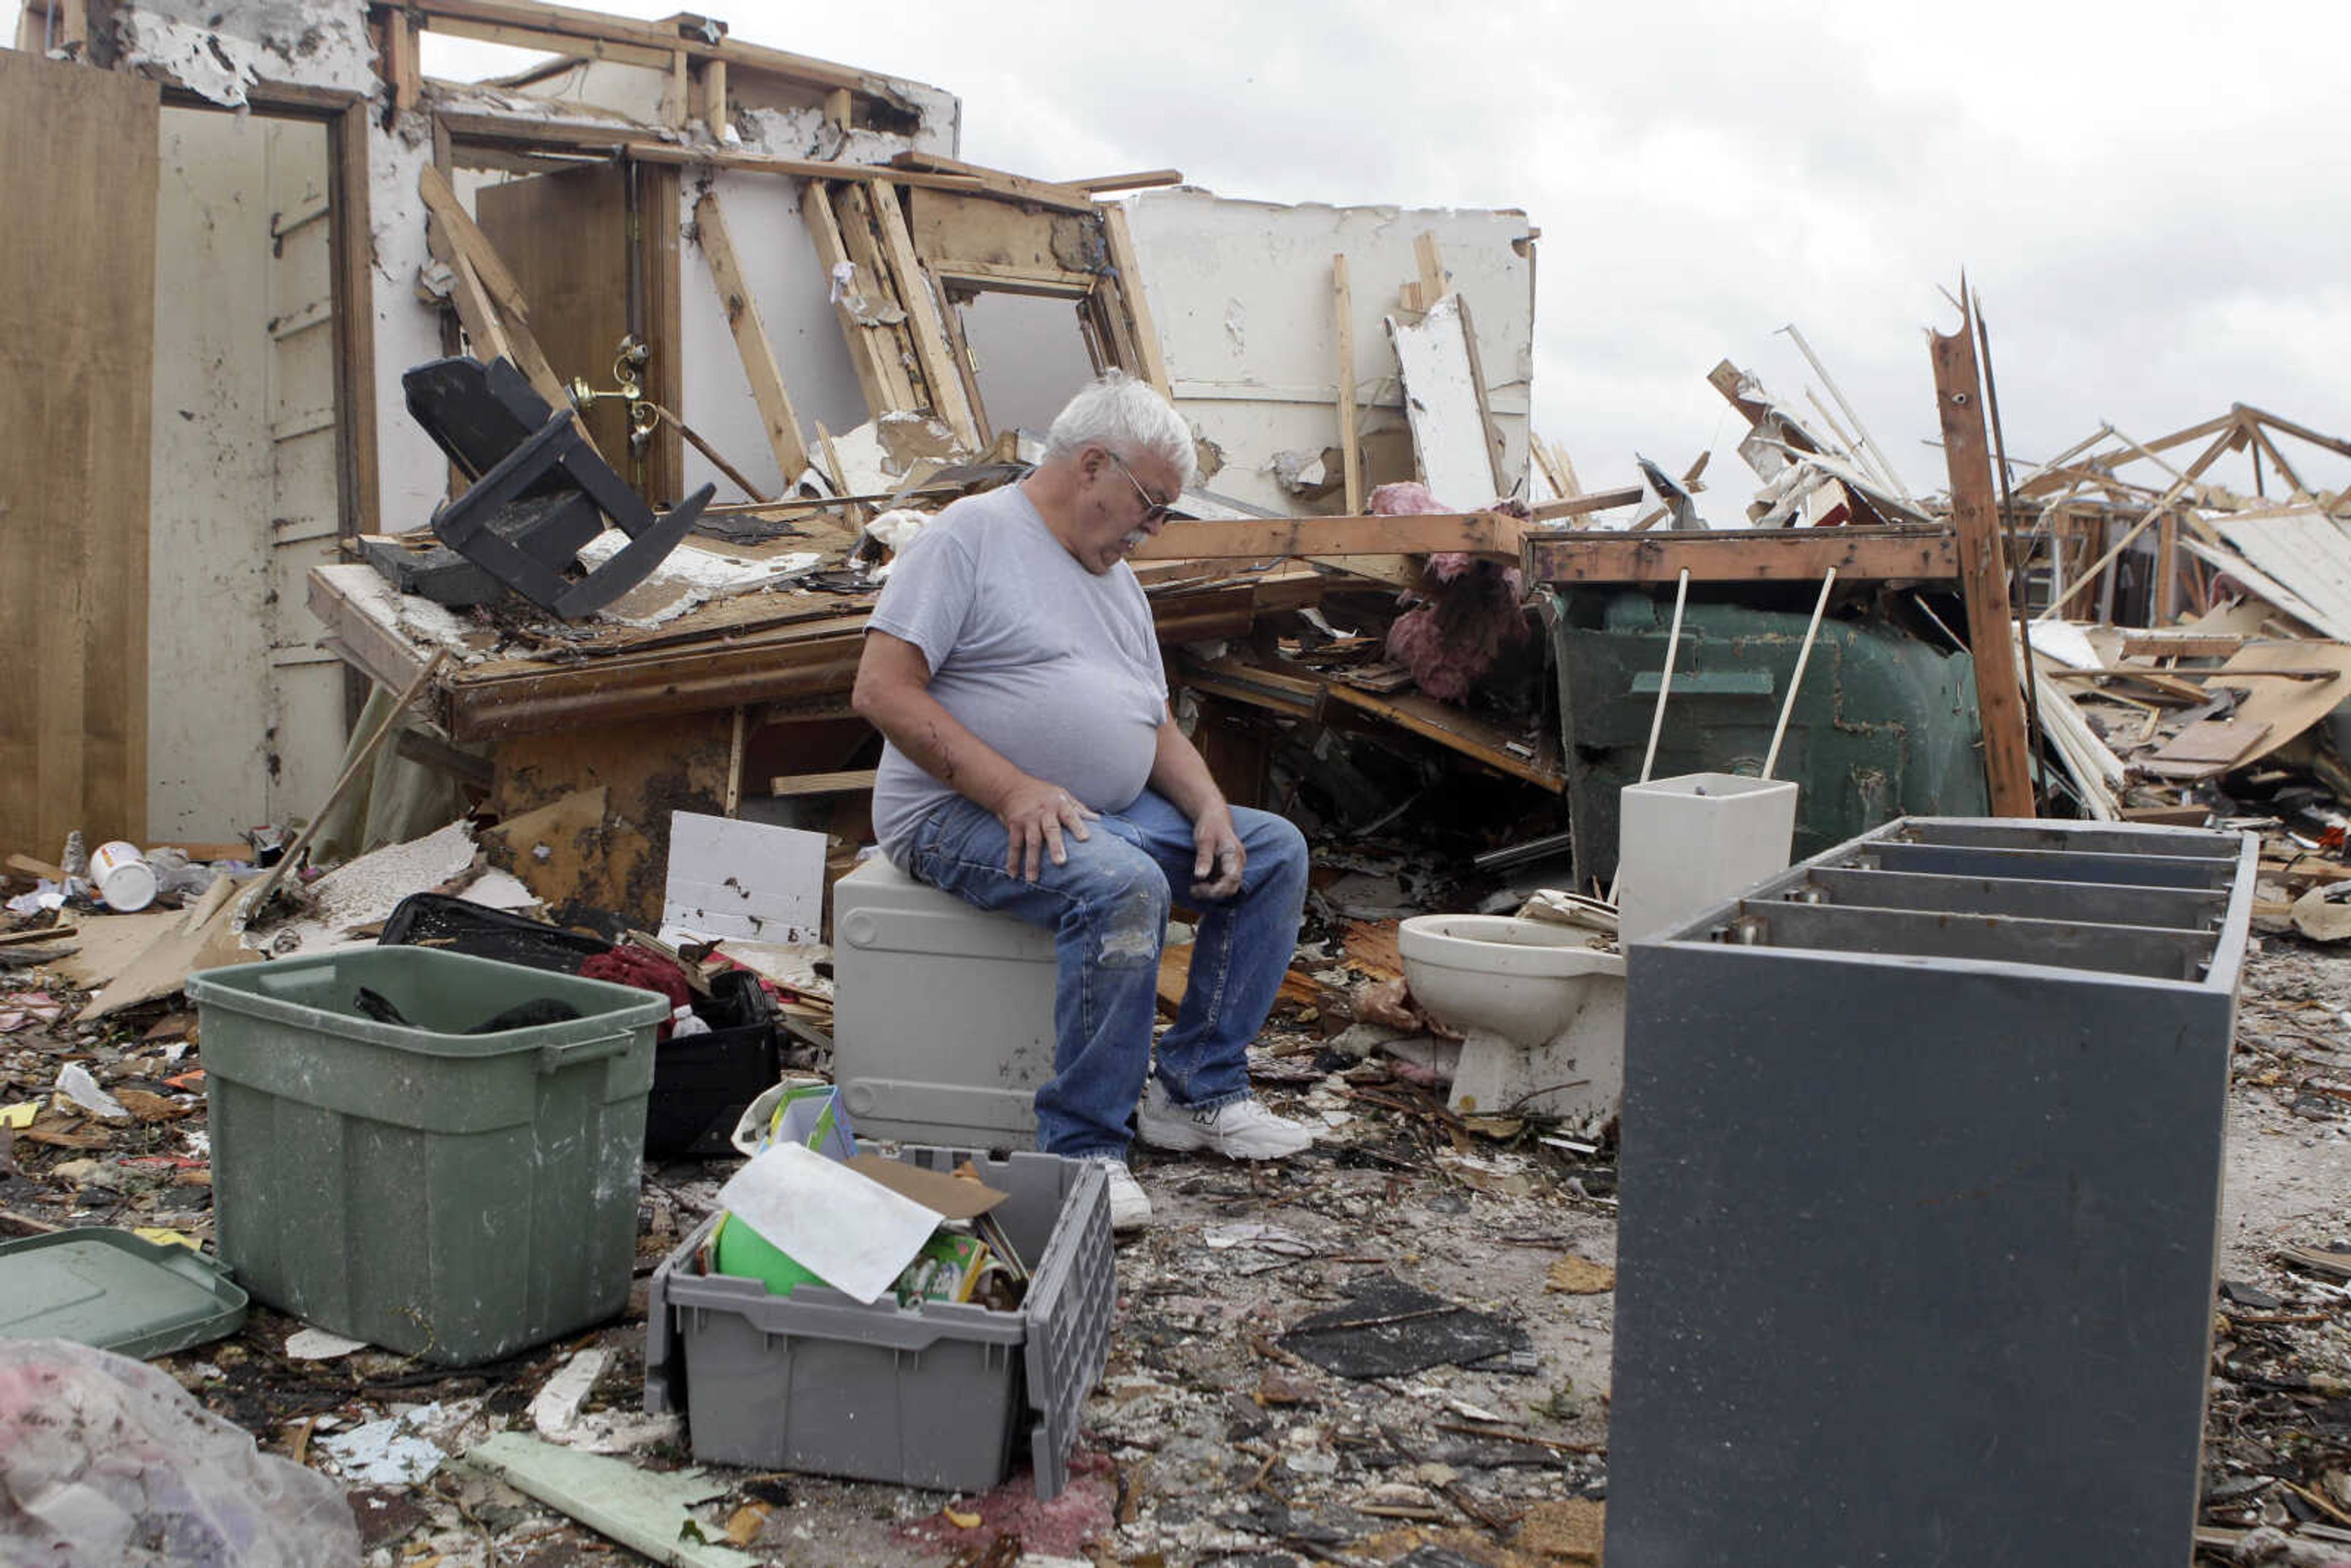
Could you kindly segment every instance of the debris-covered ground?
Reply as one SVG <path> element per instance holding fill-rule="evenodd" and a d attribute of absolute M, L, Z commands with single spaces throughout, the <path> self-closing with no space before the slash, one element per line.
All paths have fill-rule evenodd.
<path fill-rule="evenodd" d="M 695 1514 L 704 1535 L 771 1563 L 1006 1564 L 1061 1559 L 1139 1563 L 1549 1563 L 1594 1561 L 1606 1491 L 1614 1189 L 1610 1147 L 1586 1150 L 1531 1122 L 1458 1119 L 1382 1055 L 1353 1059 L 1315 1007 L 1289 1003 L 1260 1042 L 1259 1090 L 1284 1111 L 1323 1123 L 1326 1141 L 1309 1155 L 1268 1167 L 1137 1153 L 1156 1221 L 1118 1252 L 1118 1309 L 1109 1367 L 1089 1405 L 1070 1490 L 1039 1506 L 1025 1476 L 980 1497 L 794 1475 L 713 1470 Z M 2250 963 L 2241 1013 L 2203 1510 L 2205 1562 L 2351 1559 L 2351 962 L 2293 936 L 2271 936 Z M 316 1344 L 298 1322 L 256 1306 L 241 1333 L 162 1363 L 213 1411 L 349 1488 L 372 1563 L 560 1563 L 632 1558 L 604 1537 L 454 1458 L 500 1429 L 533 1433 L 661 1472 L 689 1463 L 676 1425 L 642 1413 L 643 1278 L 710 1207 L 730 1161 L 648 1166 L 636 1291 L 629 1314 L 604 1328 L 492 1366 L 451 1373 L 373 1350 Z M 160 1003 L 87 1027 L 69 1021 L 75 998 L 21 970 L 0 1006 L 0 1104 L 38 1103 L 37 1115 L 0 1137 L 0 1228 L 18 1236 L 80 1224 L 148 1228 L 204 1241 L 211 1229 L 201 1050 L 190 1015 Z M 1380 861 L 1328 890 L 1383 893 Z M 93 1108 L 109 1095 L 121 1116 L 52 1097 L 63 1073 Z"/>

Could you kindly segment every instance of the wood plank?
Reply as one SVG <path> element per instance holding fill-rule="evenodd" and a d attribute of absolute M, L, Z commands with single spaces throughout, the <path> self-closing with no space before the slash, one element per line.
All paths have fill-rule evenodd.
<path fill-rule="evenodd" d="M 379 65 L 380 73 L 392 86 L 393 112 L 397 115 L 413 112 L 421 98 L 422 81 L 416 32 L 409 13 L 403 6 L 391 5 L 382 10 L 382 57 Z"/>
<path fill-rule="evenodd" d="M 1130 560 L 1206 559 L 1260 559 L 1286 556 L 1336 556 L 1367 554 L 1419 554 L 1439 551 L 1517 554 L 1517 519 L 1481 512 L 1413 516 L 1373 516 L 1171 522 L 1131 553 Z"/>
<path fill-rule="evenodd" d="M 1179 170 L 1169 168 L 1153 170 L 1060 182 L 1064 185 L 1099 197 L 1107 193 L 1155 188 L 1182 183 L 1184 177 Z"/>
<path fill-rule="evenodd" d="M 1147 288 L 1124 207 L 1113 204 L 1102 208 L 1102 225 L 1117 279 L 1119 296 L 1130 320 L 1142 361 L 1134 371 L 1172 402 L 1171 383 L 1161 340 L 1149 307 Z"/>
<path fill-rule="evenodd" d="M 637 299 L 632 306 L 648 351 L 641 374 L 646 396 L 673 412 L 684 406 L 682 256 L 680 253 L 681 171 L 665 165 L 631 169 L 632 245 L 636 251 Z M 659 506 L 680 500 L 686 490 L 683 433 L 674 421 L 662 420 L 646 446 L 645 494 Z"/>
<path fill-rule="evenodd" d="M 1531 518 L 1538 523 L 1638 504 L 1645 492 L 1640 486 L 1632 486 L 1584 495 L 1573 495 L 1562 499 L 1530 507 Z M 1552 465 L 1545 465 L 1547 475 L 1558 472 Z M 1541 448 L 1538 445 L 1533 449 L 1540 454 Z"/>
<path fill-rule="evenodd" d="M 1963 308 L 1960 332 L 1931 335 L 1930 347 L 1960 563 L 1960 588 L 1968 616 L 1968 637 L 1974 664 L 1991 814 L 2002 818 L 2037 815 L 2023 694 L 1987 434 L 1971 310 Z"/>
<path fill-rule="evenodd" d="M 852 792 L 872 789 L 877 777 L 876 769 L 852 769 L 829 772 L 776 777 L 770 780 L 770 793 L 779 798 Z"/>
<path fill-rule="evenodd" d="M 939 318 L 940 302 L 935 298 L 922 273 L 893 183 L 876 180 L 870 192 L 876 232 L 902 306 L 911 324 L 915 349 L 930 394 L 932 412 L 944 421 L 967 452 L 977 452 L 984 444 L 975 415 L 955 367 Z"/>
<path fill-rule="evenodd" d="M 1336 341 L 1336 396 L 1343 477 L 1344 508 L 1349 515 L 1361 515 L 1364 510 L 1363 459 L 1360 447 L 1351 282 L 1346 255 L 1337 253 L 1332 259 L 1334 328 Z"/>
<path fill-rule="evenodd" d="M 1947 531 L 1842 528 L 1730 530 L 1677 534 L 1631 534 L 1615 530 L 1528 531 L 1524 537 L 1528 580 L 1554 583 L 1673 583 L 1686 568 L 1694 582 L 1817 581 L 1834 566 L 1842 580 L 1944 580 L 1959 575 L 1956 536 Z"/>
<path fill-rule="evenodd" d="M 0 414 L 10 435 L 0 449 L 0 625 L 7 628 L 7 678 L 0 683 L 0 847 L 54 856 L 75 828 L 93 845 L 113 837 L 142 841 L 146 833 L 151 434 L 161 89 L 152 80 L 0 50 L 0 198 L 18 220 L 0 227 L 0 275 L 18 284 L 0 292 Z"/>
<path fill-rule="evenodd" d="M 2144 632 L 2126 630 L 2123 634 L 2121 652 L 2124 658 L 2211 657 L 2225 658 L 2234 655 L 2252 639 L 2238 635 L 2206 634 L 2179 632 Z"/>
<path fill-rule="evenodd" d="M 1513 737 L 1460 709 L 1417 693 L 1384 697 L 1335 681 L 1325 687 L 1331 701 L 1359 710 L 1441 745 L 1496 770 L 1558 794 L 1565 792 L 1566 775 L 1557 758 L 1541 751 L 1530 758 L 1508 748 Z"/>
<path fill-rule="evenodd" d="M 769 444 L 778 465 L 784 487 L 789 489 L 810 463 L 798 418 L 775 357 L 773 346 L 733 246 L 716 191 L 705 193 L 695 207 L 698 233 Z"/>
<path fill-rule="evenodd" d="M 1089 193 L 1065 184 L 1039 180 L 946 157 L 910 150 L 893 155 L 889 167 L 893 179 L 906 172 L 960 176 L 996 194 L 1074 213 L 1093 213 L 1099 205 Z"/>
<path fill-rule="evenodd" d="M 820 179 L 870 185 L 885 180 L 899 185 L 970 192 L 986 188 L 969 176 L 904 171 L 879 166 L 688 147 L 642 139 L 642 131 L 567 125 L 549 131 L 526 122 L 477 115 L 466 118 L 486 140 L 524 139 L 559 146 L 583 141 L 624 149 L 630 158 L 643 162 L 698 168 L 731 169 L 804 179 Z"/>
<path fill-rule="evenodd" d="M 912 409 L 916 405 L 890 346 L 893 340 L 886 329 L 868 324 L 857 308 L 868 280 L 856 280 L 852 272 L 852 283 L 840 290 L 834 305 L 870 415 L 878 418 L 888 413 Z M 810 180 L 801 192 L 801 215 L 828 281 L 844 262 L 854 270 L 825 182 Z"/>
<path fill-rule="evenodd" d="M 368 141 L 371 104 L 363 98 L 355 98 L 329 127 L 329 155 L 333 168 L 330 199 L 332 264 L 335 270 L 335 368 L 339 424 L 339 534 L 345 544 L 380 527 L 380 462 L 374 381 L 373 243 L 370 215 Z"/>
<path fill-rule="evenodd" d="M 869 309 L 878 323 L 866 329 L 877 334 L 904 401 L 893 406 L 908 412 L 920 412 L 932 406 L 914 344 L 911 324 L 881 246 L 870 186 L 852 183 L 833 186 L 831 194 L 843 244 L 855 266 Z M 895 319 L 880 319 L 894 314 Z"/>

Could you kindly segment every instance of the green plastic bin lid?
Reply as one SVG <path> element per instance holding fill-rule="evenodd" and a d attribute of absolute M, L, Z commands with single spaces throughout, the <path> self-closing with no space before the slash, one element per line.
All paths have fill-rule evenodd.
<path fill-rule="evenodd" d="M 142 1360 L 225 1336 L 243 1325 L 248 1297 L 213 1260 L 182 1245 L 153 1243 L 121 1229 L 82 1227 L 0 1245 L 0 1337 L 59 1337 Z"/>

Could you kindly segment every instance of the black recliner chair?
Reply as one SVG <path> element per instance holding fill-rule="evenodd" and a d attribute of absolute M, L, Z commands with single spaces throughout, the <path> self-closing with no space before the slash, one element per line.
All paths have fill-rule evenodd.
<path fill-rule="evenodd" d="M 579 619 L 608 604 L 648 576 L 695 525 L 716 490 L 707 483 L 666 514 L 657 514 L 624 483 L 577 429 L 569 407 L 553 411 L 522 374 L 503 357 L 487 362 L 457 356 L 407 370 L 402 379 L 409 411 L 455 465 L 474 481 L 466 492 L 440 505 L 430 522 L 434 536 L 515 591 L 562 619 Z M 572 574 L 579 549 L 602 532 L 608 522 L 628 535 L 630 542 L 600 567 Z"/>

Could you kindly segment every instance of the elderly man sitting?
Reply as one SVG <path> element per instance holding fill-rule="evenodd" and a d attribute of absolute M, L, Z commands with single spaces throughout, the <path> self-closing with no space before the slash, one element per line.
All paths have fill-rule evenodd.
<path fill-rule="evenodd" d="M 1150 610 L 1124 556 L 1160 528 L 1195 470 L 1192 435 L 1176 411 L 1148 386 L 1113 371 L 1080 392 L 1052 423 L 1042 464 L 1019 484 L 954 503 L 901 554 L 870 621 L 852 701 L 887 739 L 874 792 L 874 826 L 885 853 L 913 877 L 1053 930 L 1058 961 L 1055 1076 L 1035 1094 L 1040 1149 L 1108 1162 L 1114 1228 L 1146 1224 L 1150 1204 L 1124 1164 L 1130 1132 L 1153 1146 L 1259 1160 L 1296 1153 L 1312 1141 L 1311 1132 L 1266 1110 L 1249 1091 L 1245 1050 L 1265 1020 L 1295 947 L 1305 888 L 1307 852 L 1299 830 L 1278 815 L 1228 806 L 1172 713 Z M 1186 994 L 1151 1067 L 1158 960 L 1176 889 L 1201 915 Z"/>

